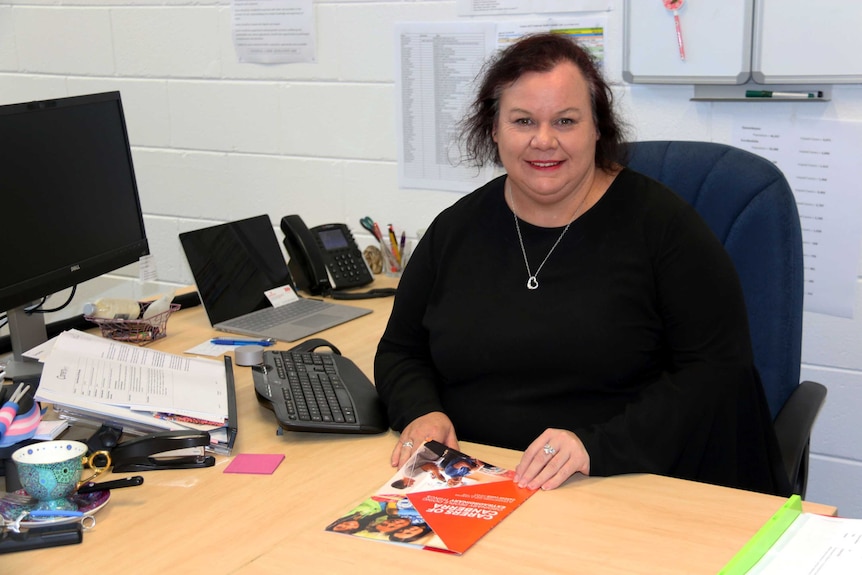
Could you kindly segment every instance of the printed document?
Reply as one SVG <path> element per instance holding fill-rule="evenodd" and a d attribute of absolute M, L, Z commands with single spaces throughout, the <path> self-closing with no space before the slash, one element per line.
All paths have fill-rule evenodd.
<path fill-rule="evenodd" d="M 179 356 L 135 345 L 128 344 L 74 330 L 59 334 L 45 362 L 36 399 L 95 411 L 98 406 L 113 406 L 137 411 L 185 416 L 210 421 L 224 421 L 228 415 L 228 403 L 225 368 L 221 362 L 211 360 Z"/>
<path fill-rule="evenodd" d="M 862 520 L 822 516 L 803 512 L 755 566 L 749 571 L 747 575 L 842 575 L 854 573 L 862 573 Z"/>

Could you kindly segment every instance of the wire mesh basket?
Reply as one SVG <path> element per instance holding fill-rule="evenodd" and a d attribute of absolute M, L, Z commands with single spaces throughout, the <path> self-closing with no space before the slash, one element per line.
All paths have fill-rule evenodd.
<path fill-rule="evenodd" d="M 137 319 L 131 320 L 98 318 L 91 316 L 84 316 L 87 320 L 96 324 L 100 327 L 102 336 L 110 339 L 144 345 L 167 336 L 166 326 L 170 315 L 182 307 L 178 304 L 171 304 L 167 311 L 146 319 Z M 152 302 L 139 302 L 142 315 Z"/>

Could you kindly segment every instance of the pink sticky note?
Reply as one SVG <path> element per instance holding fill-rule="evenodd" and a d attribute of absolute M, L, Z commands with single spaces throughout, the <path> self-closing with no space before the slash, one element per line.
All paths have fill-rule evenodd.
<path fill-rule="evenodd" d="M 280 464 L 284 458 L 284 454 L 238 454 L 224 470 L 224 473 L 266 474 L 272 474 Z"/>

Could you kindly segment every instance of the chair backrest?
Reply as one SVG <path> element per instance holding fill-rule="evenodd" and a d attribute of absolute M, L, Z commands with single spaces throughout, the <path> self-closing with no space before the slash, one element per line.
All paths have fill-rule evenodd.
<path fill-rule="evenodd" d="M 734 263 L 741 281 L 748 313 L 754 356 L 774 418 L 799 383 L 801 359 L 802 315 L 804 286 L 801 229 L 795 198 L 783 173 L 768 160 L 744 150 L 718 143 L 687 141 L 644 141 L 631 144 L 628 166 L 667 185 L 695 208 L 722 242 Z"/>

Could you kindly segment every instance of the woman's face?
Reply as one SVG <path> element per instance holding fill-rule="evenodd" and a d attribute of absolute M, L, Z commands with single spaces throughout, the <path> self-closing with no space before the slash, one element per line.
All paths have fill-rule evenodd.
<path fill-rule="evenodd" d="M 518 206 L 524 205 L 525 201 L 534 203 L 529 208 L 545 207 L 557 204 L 576 205 L 582 189 L 584 194 L 589 190 L 595 171 L 595 153 L 598 131 L 594 123 L 588 84 L 580 70 L 572 62 L 564 61 L 547 72 L 528 72 L 502 91 L 499 102 L 499 113 L 494 132 L 494 138 Z"/>
<path fill-rule="evenodd" d="M 407 527 L 400 530 L 393 534 L 396 539 L 405 540 L 419 535 L 424 532 L 424 527 L 420 525 L 416 525 Z"/>
<path fill-rule="evenodd" d="M 380 522 L 375 527 L 376 531 L 388 534 L 410 525 L 410 519 L 396 517 L 394 518 L 390 518 Z"/>
<path fill-rule="evenodd" d="M 359 522 L 355 520 L 347 520 L 342 522 L 335 525 L 331 530 L 338 532 L 350 531 L 354 531 L 359 529 Z"/>

